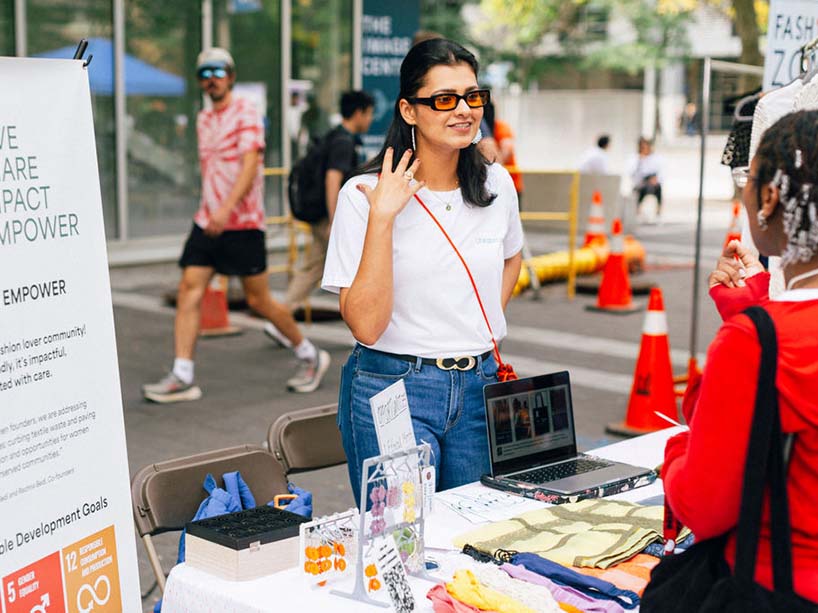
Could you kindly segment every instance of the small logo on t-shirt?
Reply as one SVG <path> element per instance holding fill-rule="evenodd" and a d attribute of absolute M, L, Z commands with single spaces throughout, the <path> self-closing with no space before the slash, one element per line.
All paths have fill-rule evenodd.
<path fill-rule="evenodd" d="M 503 241 L 503 237 L 481 236 L 476 238 L 476 243 L 479 245 L 488 245 L 495 244 L 499 243 Z"/>

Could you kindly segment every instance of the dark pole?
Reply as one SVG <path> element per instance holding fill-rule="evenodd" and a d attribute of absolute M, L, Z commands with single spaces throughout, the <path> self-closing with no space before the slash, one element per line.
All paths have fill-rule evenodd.
<path fill-rule="evenodd" d="M 706 136 L 709 129 L 711 74 L 711 57 L 705 57 L 703 65 L 701 118 L 700 125 L 700 170 L 698 203 L 695 245 L 692 312 L 690 338 L 690 359 L 695 360 L 697 353 L 698 320 L 699 312 L 699 295 L 701 280 L 700 268 L 701 260 L 701 244 L 704 191 L 704 179 L 706 151 Z"/>

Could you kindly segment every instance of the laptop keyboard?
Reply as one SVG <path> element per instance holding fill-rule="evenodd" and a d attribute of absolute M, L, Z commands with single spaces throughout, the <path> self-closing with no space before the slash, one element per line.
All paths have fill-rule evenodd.
<path fill-rule="evenodd" d="M 574 476 L 607 467 L 613 464 L 604 461 L 579 458 L 576 459 L 510 476 L 510 478 L 528 483 L 539 484 L 553 482 L 568 477 Z"/>

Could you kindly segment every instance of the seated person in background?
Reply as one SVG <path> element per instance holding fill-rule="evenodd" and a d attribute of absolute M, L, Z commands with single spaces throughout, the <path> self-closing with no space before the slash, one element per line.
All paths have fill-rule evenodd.
<path fill-rule="evenodd" d="M 583 174 L 602 175 L 609 174 L 609 155 L 607 151 L 610 143 L 610 138 L 607 134 L 603 134 L 598 138 L 596 146 L 589 149 L 584 153 L 579 166 L 579 172 Z"/>
<path fill-rule="evenodd" d="M 656 197 L 657 203 L 656 216 L 660 217 L 662 204 L 662 168 L 661 159 L 653 150 L 653 145 L 652 141 L 641 136 L 638 142 L 638 154 L 631 166 L 631 176 L 633 188 L 637 201 L 636 209 L 639 216 L 642 202 L 646 196 L 650 194 Z"/>
<path fill-rule="evenodd" d="M 690 430 L 668 440 L 662 474 L 667 500 L 676 517 L 701 540 L 729 533 L 724 555 L 732 568 L 735 560 L 735 530 L 737 526 L 747 448 L 754 407 L 761 350 L 754 325 L 739 311 L 753 304 L 762 304 L 776 324 L 778 344 L 777 382 L 782 432 L 795 434 L 787 474 L 792 536 L 793 577 L 796 594 L 818 604 L 818 461 L 818 219 L 815 214 L 818 198 L 818 111 L 802 111 L 785 116 L 767 130 L 748 171 L 735 177 L 748 215 L 751 234 L 762 255 L 781 255 L 787 290 L 773 300 L 768 299 L 769 274 L 764 272 L 757 259 L 736 240 L 729 243 L 710 278 L 711 293 L 725 321 L 710 347 L 697 398 L 686 397 L 684 407 Z M 755 580 L 768 589 L 772 589 L 769 511 L 764 509 Z"/>

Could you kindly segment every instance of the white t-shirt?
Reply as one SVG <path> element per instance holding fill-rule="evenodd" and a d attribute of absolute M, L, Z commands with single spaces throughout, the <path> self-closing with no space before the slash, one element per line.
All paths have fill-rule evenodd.
<path fill-rule="evenodd" d="M 481 354 L 493 348 L 490 335 L 464 267 L 443 234 L 419 203 L 413 198 L 396 218 L 393 231 L 393 271 L 394 299 L 392 317 L 385 331 L 371 348 L 387 352 L 431 358 Z M 516 191 L 510 175 L 500 164 L 493 164 L 488 168 L 487 189 L 497 197 L 489 207 L 480 207 L 464 203 L 460 189 L 449 192 L 433 192 L 423 188 L 418 194 L 452 239 L 471 270 L 496 339 L 502 339 L 507 331 L 501 300 L 503 262 L 522 250 L 523 237 Z M 364 194 L 354 187 L 361 182 L 375 187 L 377 175 L 363 175 L 349 179 L 340 192 L 329 243 L 322 282 L 323 289 L 336 293 L 352 284 L 360 263 L 368 219 L 369 205 Z"/>
<path fill-rule="evenodd" d="M 605 150 L 597 146 L 590 149 L 585 152 L 579 166 L 580 173 L 585 174 L 605 175 L 608 174 L 608 155 Z"/>

